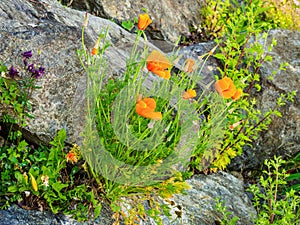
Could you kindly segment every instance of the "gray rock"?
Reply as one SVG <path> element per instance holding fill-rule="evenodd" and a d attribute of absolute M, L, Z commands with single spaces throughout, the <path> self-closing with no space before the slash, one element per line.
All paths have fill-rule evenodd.
<path fill-rule="evenodd" d="M 19 54 L 24 51 L 32 50 L 34 55 L 37 55 L 37 51 L 41 49 L 40 62 L 46 69 L 45 75 L 38 79 L 38 85 L 42 87 L 41 89 L 34 91 L 31 102 L 33 106 L 32 114 L 36 117 L 28 121 L 28 125 L 23 131 L 23 136 L 32 143 L 47 145 L 61 128 L 65 128 L 67 132 L 67 143 L 78 143 L 79 134 L 83 129 L 85 125 L 85 106 L 86 74 L 79 61 L 76 50 L 81 49 L 81 29 L 85 13 L 65 7 L 60 4 L 56 1 L 45 0 L 41 1 L 23 1 L 19 0 L 9 1 L 0 1 L 0 36 L 4 41 L 0 43 L 0 50 L 4 53 L 0 55 L 0 61 L 4 62 L 8 65 L 23 65 Z M 112 22 L 101 18 L 90 15 L 88 26 L 85 30 L 85 41 L 88 49 L 92 49 L 99 33 L 103 29 L 109 26 L 108 40 L 112 43 L 104 55 L 109 63 L 109 70 L 107 76 L 117 76 L 122 77 L 130 51 L 135 39 L 135 35 L 131 34 Z M 184 48 L 179 53 L 185 55 L 179 63 L 182 64 L 187 55 L 196 58 L 200 55 L 205 53 L 213 48 L 214 44 L 212 42 Z M 217 62 L 211 57 L 203 70 L 202 75 L 208 81 L 212 81 L 212 72 Z M 144 43 L 151 49 L 156 47 L 150 43 Z M 151 80 L 146 85 L 151 86 Z M 141 40 L 140 47 L 144 41 Z"/>
<path fill-rule="evenodd" d="M 141 13 L 143 13 L 142 9 L 146 8 L 153 22 L 150 26 L 149 31 L 152 37 L 152 39 L 167 40 L 175 43 L 181 34 L 188 35 L 190 32 L 190 27 L 199 24 L 200 10 L 203 5 L 203 0 L 191 0 L 179 1 L 167 0 L 157 1 L 153 0 L 143 1 L 122 1 L 121 5 L 119 0 L 85 0 L 84 3 L 80 0 L 75 0 L 71 1 L 67 0 L 63 0 L 64 3 L 71 7 L 81 10 L 85 10 L 101 17 L 111 19 L 111 18 L 119 20 L 117 21 L 132 20 Z"/>
<path fill-rule="evenodd" d="M 69 216 L 61 214 L 56 214 L 56 215 L 52 213 L 47 211 L 43 211 L 27 210 L 21 208 L 16 205 L 14 205 L 5 210 L 0 210 L 0 225 L 87 225 L 92 223 L 90 222 L 78 222 L 73 219 Z M 113 223 L 113 220 L 111 219 L 112 213 L 109 207 L 104 204 L 100 216 L 97 218 L 96 223 L 105 225 L 109 225 Z"/>
<path fill-rule="evenodd" d="M 197 69 L 197 72 L 202 79 L 200 79 L 200 81 L 203 85 L 207 85 L 213 83 L 215 80 L 214 76 L 219 74 L 217 67 L 221 67 L 221 65 L 219 61 L 213 57 L 211 55 L 205 62 L 203 61 L 207 58 L 200 59 L 199 57 L 211 51 L 216 45 L 217 44 L 212 41 L 208 42 L 205 42 L 183 47 L 179 49 L 178 54 L 181 58 L 179 62 L 179 66 L 177 67 L 180 67 L 180 65 L 184 65 L 184 63 L 187 58 L 191 58 L 200 63 Z M 210 91 L 214 91 L 214 85 L 211 85 L 209 88 Z"/>
<path fill-rule="evenodd" d="M 224 201 L 228 211 L 232 213 L 231 217 L 236 215 L 239 219 L 236 225 L 250 225 L 254 224 L 253 221 L 256 216 L 256 212 L 249 199 L 244 192 L 243 185 L 243 181 L 225 172 L 218 172 L 220 173 L 209 175 L 198 175 L 186 181 L 192 189 L 187 190 L 187 195 L 176 195 L 167 202 L 160 200 L 165 204 L 170 204 L 172 217 L 170 219 L 165 216 L 162 216 L 163 222 L 164 225 L 213 225 L 222 219 L 222 215 L 215 208 L 216 198 L 220 198 L 220 201 Z M 6 210 L 0 210 L 1 225 L 11 224 L 12 225 L 44 225 L 49 224 L 54 225 L 58 224 L 67 225 L 84 225 L 89 223 L 79 223 L 75 221 L 68 216 L 61 215 L 54 215 L 48 212 L 30 211 L 19 208 L 17 206 L 13 206 Z M 112 225 L 113 222 L 111 218 L 112 212 L 104 205 L 99 218 L 95 220 L 95 224 Z M 153 225 L 157 224 L 150 218 L 145 221 L 141 220 L 140 225 Z"/>
<path fill-rule="evenodd" d="M 75 143 L 84 127 L 84 123 L 85 113 L 84 109 L 85 91 L 85 82 L 86 74 L 79 62 L 76 50 L 81 49 L 81 29 L 85 14 L 86 13 L 64 7 L 56 1 L 49 0 L 41 1 L 4 0 L 0 2 L 0 36 L 1 40 L 0 47 L 1 54 L 0 61 L 8 65 L 18 65 L 22 66 L 21 52 L 25 51 L 32 50 L 34 55 L 37 55 L 37 51 L 41 49 L 41 64 L 46 68 L 45 75 L 38 79 L 37 85 L 41 86 L 42 88 L 34 92 L 32 98 L 33 109 L 31 113 L 36 117 L 29 121 L 28 125 L 23 133 L 24 137 L 36 144 L 48 144 L 60 129 L 65 128 L 67 132 L 67 141 L 70 143 Z M 129 33 L 121 28 L 113 22 L 90 15 L 88 27 L 86 29 L 85 41 L 88 49 L 92 49 L 101 30 L 105 29 L 109 26 L 108 40 L 112 43 L 105 55 L 109 62 L 109 70 L 107 76 L 120 75 L 126 66 L 126 62 L 135 39 L 135 35 Z M 147 47 L 154 48 L 149 42 Z"/>
<path fill-rule="evenodd" d="M 164 216 L 162 217 L 164 225 L 212 225 L 217 224 L 222 219 L 222 215 L 216 211 L 215 207 L 216 199 L 218 198 L 224 202 L 228 212 L 232 213 L 231 216 L 240 217 L 236 224 L 237 225 L 250 225 L 254 224 L 254 218 L 256 218 L 256 212 L 249 199 L 244 192 L 243 181 L 225 172 L 218 172 L 220 173 L 209 175 L 198 175 L 186 181 L 191 186 L 191 190 L 187 190 L 187 195 L 175 195 L 170 200 L 172 204 L 165 202 L 164 203 L 172 207 L 172 218 L 170 219 Z M 145 222 L 141 222 L 140 225 L 156 224 L 151 218 Z"/>
<path fill-rule="evenodd" d="M 261 92 L 256 94 L 258 109 L 260 109 L 262 114 L 270 108 L 276 107 L 276 101 L 280 94 L 286 94 L 291 91 L 295 90 L 297 92 L 294 103 L 285 104 L 287 105 L 278 109 L 282 113 L 282 117 L 274 117 L 272 122 L 266 131 L 261 132 L 258 137 L 258 140 L 254 142 L 252 148 L 244 148 L 244 152 L 241 156 L 234 159 L 230 167 L 232 169 L 256 169 L 262 164 L 265 159 L 273 158 L 274 155 L 285 157 L 290 157 L 298 152 L 300 148 L 300 62 L 300 32 L 285 30 L 273 30 L 269 32 L 268 43 L 271 43 L 273 37 L 277 40 L 277 44 L 269 54 L 273 57 L 273 61 L 264 63 L 260 71 L 262 76 L 261 83 L 262 88 Z M 287 62 L 289 65 L 285 71 L 279 71 L 274 77 L 273 81 L 266 78 L 272 74 L 272 71 L 277 70 L 282 62 Z"/>

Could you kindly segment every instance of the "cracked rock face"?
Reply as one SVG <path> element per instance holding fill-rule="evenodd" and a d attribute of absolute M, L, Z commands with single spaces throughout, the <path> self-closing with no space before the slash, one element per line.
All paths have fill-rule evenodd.
<path fill-rule="evenodd" d="M 300 33 L 286 30 L 274 30 L 269 33 L 268 41 L 271 42 L 272 38 L 277 39 L 277 44 L 269 54 L 273 57 L 273 61 L 264 64 L 261 71 L 263 75 L 262 83 L 263 93 L 258 97 L 259 107 L 263 113 L 266 111 L 268 107 L 275 107 L 277 97 L 282 93 L 288 94 L 286 93 L 293 91 L 297 92 L 293 103 L 288 103 L 286 106 L 279 109 L 282 114 L 281 118 L 275 117 L 269 129 L 261 135 L 258 144 L 263 151 L 270 151 L 278 155 L 283 155 L 287 156 L 296 153 L 300 148 L 300 126 L 299 128 L 300 120 Z M 285 71 L 280 71 L 274 76 L 274 80 L 269 81 L 265 78 L 271 74 L 274 69 L 278 69 L 283 62 L 287 62 L 289 64 Z"/>
<path fill-rule="evenodd" d="M 81 48 L 81 31 L 85 13 L 64 7 L 56 1 L 44 0 L 46 1 L 25 1 L 19 0 L 9 1 L 5 0 L 0 2 L 0 36 L 1 40 L 0 47 L 1 54 L 0 61 L 9 66 L 13 65 L 17 68 L 22 66 L 22 59 L 20 56 L 22 52 L 32 50 L 34 57 L 40 49 L 41 52 L 40 57 L 40 63 L 46 68 L 45 75 L 38 79 L 37 85 L 43 88 L 35 90 L 31 99 L 33 107 L 31 114 L 36 117 L 29 121 L 24 134 L 25 138 L 37 144 L 48 144 L 56 134 L 59 129 L 65 128 L 67 132 L 68 142 L 73 144 L 78 140 L 79 134 L 84 129 L 85 109 L 86 72 L 83 69 L 78 58 L 76 51 Z M 85 42 L 89 52 L 92 48 L 100 32 L 109 26 L 108 39 L 112 44 L 106 51 L 105 56 L 109 62 L 109 70 L 106 76 L 122 75 L 120 71 L 124 71 L 127 59 L 135 39 L 135 35 L 128 33 L 113 22 L 90 15 L 88 26 L 85 30 Z M 154 48 L 154 46 L 148 43 L 149 48 Z"/>
<path fill-rule="evenodd" d="M 182 0 L 178 1 L 168 0 L 164 0 L 158 1 L 154 0 L 140 1 L 131 1 L 127 0 L 121 2 L 117 0 L 85 0 L 84 3 L 80 0 L 72 0 L 74 1 L 63 0 L 63 3 L 68 5 L 73 8 L 85 11 L 86 10 L 91 13 L 98 16 L 109 19 L 115 19 L 119 21 L 123 21 L 132 20 L 138 17 L 139 14 L 144 13 L 142 10 L 143 8 L 147 9 L 149 14 L 153 21 L 147 30 L 152 39 L 167 40 L 173 43 L 177 41 L 180 35 L 186 35 L 190 34 L 190 28 L 199 24 L 200 13 L 203 6 L 203 0 Z"/>
<path fill-rule="evenodd" d="M 223 200 L 228 212 L 232 212 L 232 216 L 237 216 L 239 219 L 236 224 L 239 225 L 252 225 L 254 220 L 256 217 L 256 212 L 249 199 L 244 192 L 243 181 L 225 172 L 220 172 L 220 173 L 209 175 L 197 175 L 187 181 L 191 188 L 190 190 L 187 190 L 187 195 L 175 195 L 170 200 L 171 203 L 163 202 L 170 206 L 172 215 L 170 219 L 164 216 L 162 217 L 164 225 L 183 225 L 187 224 L 208 225 L 218 224 L 218 221 L 222 220 L 222 215 L 216 211 L 215 206 L 216 200 L 218 197 L 222 203 Z M 140 225 L 156 224 L 150 219 L 145 222 L 141 222 Z"/>
<path fill-rule="evenodd" d="M 264 63 L 260 71 L 262 75 L 261 80 L 262 91 L 256 94 L 257 104 L 263 115 L 268 109 L 276 107 L 277 98 L 282 94 L 286 94 L 292 91 L 296 91 L 294 102 L 287 103 L 284 107 L 278 108 L 282 115 L 282 117 L 272 117 L 272 122 L 266 131 L 259 133 L 258 138 L 253 144 L 253 148 L 245 148 L 243 153 L 241 156 L 234 159 L 230 167 L 234 169 L 257 169 L 259 165 L 262 165 L 263 161 L 268 158 L 273 158 L 274 155 L 286 157 L 290 157 L 298 152 L 300 148 L 300 62 L 300 33 L 296 31 L 282 30 L 271 30 L 269 34 L 267 43 L 271 43 L 273 37 L 277 40 L 277 44 L 269 54 L 273 57 L 273 61 Z M 287 62 L 289 64 L 284 71 L 277 71 L 283 62 Z M 274 70 L 278 72 L 272 81 L 266 78 L 271 75 Z"/>

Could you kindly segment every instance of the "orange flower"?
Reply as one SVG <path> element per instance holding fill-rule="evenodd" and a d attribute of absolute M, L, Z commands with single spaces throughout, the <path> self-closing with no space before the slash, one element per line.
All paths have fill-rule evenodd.
<path fill-rule="evenodd" d="M 76 163 L 78 160 L 77 156 L 74 152 L 70 151 L 66 156 L 66 157 L 68 163 L 69 161 L 73 163 Z"/>
<path fill-rule="evenodd" d="M 190 99 L 196 97 L 196 91 L 192 89 L 188 89 L 187 91 L 182 94 L 182 98 L 185 99 Z"/>
<path fill-rule="evenodd" d="M 233 82 L 230 78 L 226 77 L 225 77 L 220 80 L 218 80 L 215 84 L 215 88 L 218 93 L 223 97 L 226 99 L 231 98 L 233 97 L 236 92 L 236 88 Z"/>
<path fill-rule="evenodd" d="M 189 59 L 186 59 L 185 64 L 184 71 L 188 73 L 191 72 L 195 71 L 194 70 L 195 60 L 191 58 L 187 58 Z"/>
<path fill-rule="evenodd" d="M 93 48 L 91 52 L 92 55 L 97 55 L 98 51 L 98 48 Z"/>
<path fill-rule="evenodd" d="M 141 30 L 145 30 L 148 26 L 148 25 L 152 23 L 152 21 L 149 16 L 148 14 L 140 14 L 138 20 L 138 29 Z"/>
<path fill-rule="evenodd" d="M 155 119 L 153 120 L 158 120 L 162 119 L 162 115 L 161 112 L 154 112 L 154 111 L 156 107 L 156 103 L 154 99 L 152 98 L 145 98 L 143 99 L 138 101 L 136 105 L 136 110 L 137 114 L 146 118 Z"/>
<path fill-rule="evenodd" d="M 91 52 L 92 55 L 97 55 L 99 46 L 100 44 L 101 38 L 99 37 L 96 42 Z"/>
<path fill-rule="evenodd" d="M 172 65 L 170 62 L 163 54 L 156 50 L 153 50 L 147 58 L 146 60 L 147 62 L 147 69 L 153 73 L 165 79 L 169 80 L 170 78 L 170 70 L 172 66 Z"/>
<path fill-rule="evenodd" d="M 235 93 L 232 97 L 233 100 L 237 100 L 241 97 L 242 93 L 242 89 L 237 89 Z"/>

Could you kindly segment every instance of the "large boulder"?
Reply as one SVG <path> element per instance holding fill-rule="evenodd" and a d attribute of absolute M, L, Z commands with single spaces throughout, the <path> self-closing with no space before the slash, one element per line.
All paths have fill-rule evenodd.
<path fill-rule="evenodd" d="M 257 140 L 253 143 L 253 147 L 244 148 L 244 151 L 242 155 L 234 159 L 230 167 L 232 169 L 258 169 L 265 159 L 273 158 L 274 155 L 281 156 L 285 158 L 288 158 L 299 152 L 300 146 L 300 65 L 300 32 L 296 31 L 282 30 L 271 30 L 269 33 L 266 46 L 271 43 L 273 38 L 277 40 L 277 44 L 271 52 L 267 53 L 273 57 L 272 62 L 264 62 L 260 71 L 261 75 L 261 84 L 262 88 L 261 92 L 255 94 L 258 109 L 260 109 L 262 114 L 266 112 L 271 108 L 276 109 L 277 99 L 282 94 L 286 94 L 292 91 L 296 91 L 296 95 L 293 103 L 289 102 L 284 106 L 277 109 L 282 113 L 282 117 L 273 116 L 272 121 L 267 130 L 260 133 Z M 273 80 L 268 79 L 272 72 L 278 70 L 283 62 L 287 62 L 289 64 L 285 70 L 278 71 Z"/>
<path fill-rule="evenodd" d="M 65 215 L 61 213 L 57 214 L 54 214 L 48 211 L 44 211 L 28 210 L 22 208 L 16 205 L 14 205 L 5 210 L 0 210 L 0 219 L 1 217 L 0 224 L 3 225 L 11 224 L 14 225 L 69 225 L 77 225 L 90 224 L 86 222 L 84 223 L 80 223 L 73 219 L 69 215 Z M 108 205 L 102 204 L 101 215 L 97 219 L 97 223 L 101 225 L 112 225 L 114 221 L 112 218 L 113 213 Z"/>
<path fill-rule="evenodd" d="M 26 1 L 16 0 L 12 1 L 0 1 L 0 37 L 4 40 L 0 44 L 1 55 L 0 60 L 7 65 L 22 66 L 21 52 L 31 50 L 35 56 L 39 50 L 41 50 L 40 59 L 42 65 L 46 68 L 45 75 L 38 79 L 38 84 L 42 88 L 33 92 L 32 101 L 33 109 L 31 113 L 36 117 L 28 121 L 28 125 L 23 131 L 24 137 L 31 142 L 37 144 L 48 144 L 60 129 L 64 128 L 67 132 L 67 143 L 78 143 L 79 134 L 83 129 L 85 125 L 85 109 L 86 73 L 83 69 L 77 56 L 76 51 L 81 48 L 81 32 L 84 19 L 85 13 L 65 7 L 56 1 L 45 0 L 43 1 Z M 108 39 L 112 45 L 106 51 L 105 56 L 109 64 L 109 70 L 106 77 L 115 76 L 122 77 L 126 67 L 126 63 L 135 40 L 135 35 L 128 32 L 116 24 L 108 20 L 91 15 L 89 15 L 89 19 L 88 26 L 85 30 L 85 41 L 88 51 L 92 49 L 101 30 L 106 29 L 109 25 Z M 202 43 L 197 48 L 197 54 L 203 54 L 215 47 L 213 43 Z M 208 67 L 204 67 L 202 75 L 212 78 L 211 71 L 216 62 L 213 59 L 212 63 L 207 63 Z M 179 52 L 184 56 L 179 64 L 182 64 L 187 56 L 197 58 L 196 54 L 192 55 L 190 48 L 184 48 Z M 140 47 L 145 44 L 150 49 L 157 48 L 149 42 L 140 41 Z M 150 80 L 147 84 L 151 87 L 151 75 Z"/>
<path fill-rule="evenodd" d="M 167 0 L 157 1 L 153 0 L 143 1 L 123 1 L 120 5 L 120 1 L 116 0 L 87 0 L 83 2 L 80 0 L 74 0 L 72 1 L 66 0 L 61 1 L 71 7 L 81 10 L 86 10 L 91 13 L 98 16 L 109 19 L 115 19 L 118 21 L 132 20 L 141 13 L 143 13 L 142 9 L 146 8 L 153 21 L 148 30 L 151 35 L 152 39 L 165 40 L 175 43 L 180 35 L 186 35 L 190 34 L 190 28 L 193 26 L 199 25 L 200 11 L 203 6 L 203 0 L 191 0 L 179 1 Z"/>
<path fill-rule="evenodd" d="M 60 129 L 65 128 L 67 132 L 67 142 L 71 143 L 75 143 L 84 127 L 85 115 L 84 104 L 85 100 L 86 80 L 86 74 L 81 65 L 75 50 L 81 49 L 81 30 L 85 15 L 85 13 L 62 6 L 59 2 L 50 0 L 40 1 L 5 0 L 0 2 L 0 35 L 1 39 L 0 48 L 1 53 L 0 57 L 0 61 L 7 65 L 22 66 L 21 52 L 31 50 L 35 56 L 40 48 L 41 52 L 40 59 L 42 65 L 46 68 L 45 75 L 39 78 L 37 84 L 43 88 L 34 91 L 32 98 L 33 109 L 31 113 L 36 117 L 28 122 L 28 125 L 24 131 L 24 136 L 33 143 L 40 144 L 48 144 Z M 108 39 L 112 45 L 106 51 L 105 56 L 109 62 L 109 70 L 107 76 L 120 75 L 126 66 L 126 62 L 135 39 L 135 35 L 129 33 L 114 23 L 110 21 L 89 14 L 89 22 L 88 26 L 85 30 L 85 39 L 86 45 L 89 51 L 92 49 L 101 31 L 109 26 Z M 149 48 L 155 47 L 147 42 Z"/>
<path fill-rule="evenodd" d="M 254 220 L 256 217 L 256 211 L 248 197 L 244 192 L 243 181 L 230 174 L 224 172 L 220 172 L 216 174 L 206 175 L 197 175 L 187 181 L 191 188 L 190 190 L 187 190 L 187 195 L 174 195 L 169 201 L 164 203 L 169 205 L 171 209 L 172 218 L 162 217 L 164 225 L 182 225 L 187 224 L 208 225 L 219 224 L 223 217 L 221 213 L 216 210 L 216 202 L 218 198 L 220 202 L 223 202 L 227 211 L 231 213 L 229 217 L 230 219 L 235 216 L 239 218 L 235 225 L 250 225 L 254 224 Z M 155 224 L 152 219 L 148 219 L 147 222 L 140 222 L 141 225 Z"/>

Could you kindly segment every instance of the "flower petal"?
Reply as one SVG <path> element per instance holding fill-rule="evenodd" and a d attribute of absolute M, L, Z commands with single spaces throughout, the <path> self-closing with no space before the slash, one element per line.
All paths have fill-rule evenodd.
<path fill-rule="evenodd" d="M 242 93 L 242 89 L 237 89 L 233 96 L 232 97 L 233 100 L 237 100 L 241 97 Z"/>
<path fill-rule="evenodd" d="M 226 77 L 225 77 L 220 80 L 218 80 L 215 84 L 215 88 L 218 93 L 223 97 L 226 99 L 231 98 L 236 92 L 236 88 L 233 82 L 230 78 Z"/>
<path fill-rule="evenodd" d="M 191 58 L 187 58 L 189 59 L 186 59 L 184 69 L 185 72 L 190 73 L 188 72 L 193 72 L 194 70 L 195 60 Z"/>
<path fill-rule="evenodd" d="M 153 22 L 152 21 L 149 16 L 148 14 L 140 14 L 138 20 L 138 29 L 141 30 L 145 30 L 148 26 L 149 25 Z"/>
<path fill-rule="evenodd" d="M 196 97 L 196 91 L 192 89 L 188 89 L 187 91 L 182 94 L 182 98 L 185 99 L 190 99 Z"/>
<path fill-rule="evenodd" d="M 154 111 L 156 107 L 156 103 L 154 99 L 152 98 L 144 98 L 136 103 L 136 110 L 137 114 L 146 118 L 155 119 L 153 120 L 158 120 L 162 118 L 162 116 L 160 112 L 154 112 Z"/>
<path fill-rule="evenodd" d="M 145 112 L 143 116 L 143 117 L 155 120 L 159 120 L 162 119 L 162 115 L 161 112 Z"/>
<path fill-rule="evenodd" d="M 153 50 L 149 55 L 146 60 L 148 62 L 154 62 L 160 64 L 161 68 L 162 68 L 166 69 L 171 67 L 172 65 L 170 61 L 160 52 L 157 50 Z"/>

